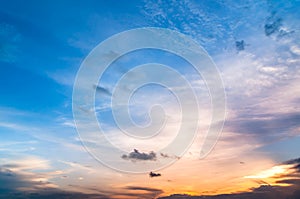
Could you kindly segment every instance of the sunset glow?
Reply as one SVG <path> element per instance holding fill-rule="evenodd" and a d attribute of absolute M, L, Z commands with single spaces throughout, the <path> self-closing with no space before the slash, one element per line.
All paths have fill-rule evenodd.
<path fill-rule="evenodd" d="M 18 0 L 0 1 L 0 191 L 0 199 L 38 199 L 42 198 L 67 199 L 183 199 L 207 198 L 212 199 L 300 199 L 300 6 L 300 0 L 255 0 L 243 1 L 221 0 L 198 1 L 194 0 L 137 0 L 133 1 L 117 0 L 56 1 Z"/>

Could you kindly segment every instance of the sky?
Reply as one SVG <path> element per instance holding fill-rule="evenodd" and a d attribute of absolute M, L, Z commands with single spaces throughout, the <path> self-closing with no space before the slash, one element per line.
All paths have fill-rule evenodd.
<path fill-rule="evenodd" d="M 0 174 L 0 198 L 200 198 L 289 198 L 293 199 L 300 197 L 300 17 L 300 1 L 249 1 L 195 1 L 191 0 L 139 1 L 47 1 L 0 0 Z M 169 51 L 163 48 L 135 47 L 146 44 L 157 46 L 167 45 Z M 189 54 L 196 65 L 186 59 Z M 220 133 L 209 134 L 220 127 Z M 102 64 L 111 61 L 107 68 Z M 156 38 L 154 31 L 161 31 Z"/>

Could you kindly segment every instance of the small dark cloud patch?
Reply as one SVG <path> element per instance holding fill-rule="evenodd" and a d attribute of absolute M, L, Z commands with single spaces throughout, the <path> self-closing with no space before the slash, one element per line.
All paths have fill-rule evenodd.
<path fill-rule="evenodd" d="M 164 158 L 171 158 L 176 159 L 180 159 L 180 157 L 175 155 L 171 155 L 164 153 L 160 153 L 160 156 Z"/>
<path fill-rule="evenodd" d="M 280 183 L 289 185 L 291 187 L 295 187 L 298 191 L 300 188 L 300 158 L 296 158 L 298 159 L 294 159 L 284 162 L 283 165 L 292 165 L 292 170 L 288 173 L 281 176 L 280 175 L 281 180 L 276 181 L 276 183 Z"/>
<path fill-rule="evenodd" d="M 271 185 L 269 183 L 263 180 L 253 180 L 260 185 Z"/>
<path fill-rule="evenodd" d="M 104 54 L 104 57 L 111 60 L 116 58 L 120 56 L 120 54 L 114 51 L 110 50 L 108 53 Z"/>
<path fill-rule="evenodd" d="M 171 157 L 167 154 L 161 153 L 159 154 L 164 158 L 169 158 Z"/>
<path fill-rule="evenodd" d="M 269 17 L 267 19 L 264 26 L 264 31 L 266 36 L 270 36 L 276 33 L 279 33 L 282 25 L 282 18 L 279 17 L 275 11 L 273 11 Z"/>
<path fill-rule="evenodd" d="M 236 50 L 239 51 L 243 51 L 245 48 L 245 44 L 244 40 L 240 40 L 242 41 L 237 41 L 235 42 Z"/>
<path fill-rule="evenodd" d="M 134 186 L 127 186 L 126 189 L 131 190 L 139 190 L 153 192 L 161 192 L 162 194 L 162 190 L 160 189 L 146 187 Z"/>
<path fill-rule="evenodd" d="M 110 91 L 108 91 L 110 90 L 106 88 L 98 85 L 93 85 L 93 88 L 96 89 L 97 93 L 101 95 L 107 96 L 111 96 L 112 95 Z"/>
<path fill-rule="evenodd" d="M 155 177 L 160 177 L 162 175 L 159 173 L 150 172 L 149 175 L 149 177 L 152 177 L 150 178 Z"/>
<path fill-rule="evenodd" d="M 149 160 L 152 161 L 156 161 L 156 153 L 152 151 L 148 153 L 140 152 L 136 149 L 133 149 L 135 150 L 127 155 L 125 154 L 121 156 L 122 159 L 134 161 L 145 161 Z"/>
<path fill-rule="evenodd" d="M 3 198 L 8 198 L 27 199 L 71 199 L 69 198 L 76 199 L 83 199 L 81 198 L 90 199 L 109 199 L 110 197 L 104 195 L 98 194 L 88 194 L 73 192 L 64 191 L 55 189 L 54 189 L 50 191 L 48 190 L 47 192 L 46 190 L 39 192 L 12 192 L 8 194 L 2 195 L 0 193 L 0 197 Z"/>
<path fill-rule="evenodd" d="M 284 163 L 286 164 L 290 164 L 294 165 L 294 168 L 298 170 L 299 173 L 300 171 L 300 158 L 296 158 L 298 159 L 293 159 L 286 162 Z"/>
<path fill-rule="evenodd" d="M 141 192 L 139 191 L 143 192 L 144 190 L 144 193 L 139 193 L 141 194 L 135 193 L 128 193 L 122 195 L 129 196 L 136 198 L 138 198 L 151 199 L 156 198 L 161 194 L 164 192 L 160 189 L 153 188 L 149 187 L 131 186 L 128 186 L 124 188 L 127 190 L 136 191 Z"/>
<path fill-rule="evenodd" d="M 270 36 L 274 35 L 275 36 L 279 39 L 283 37 L 289 36 L 295 32 L 294 30 L 288 31 L 283 28 L 283 20 L 281 17 L 280 18 L 276 12 L 272 12 L 270 16 L 267 19 L 264 26 L 264 31 L 265 35 L 269 37 Z"/>
<path fill-rule="evenodd" d="M 264 27 L 266 37 L 267 36 L 269 36 L 277 32 L 279 32 L 279 30 L 282 24 L 282 20 L 281 18 L 277 18 L 277 19 L 267 22 Z"/>
<path fill-rule="evenodd" d="M 296 165 L 295 166 L 294 168 L 298 170 L 300 173 L 300 163 Z"/>
<path fill-rule="evenodd" d="M 284 162 L 284 164 L 300 164 L 300 158 L 296 158 L 298 159 L 287 160 L 289 161 Z"/>

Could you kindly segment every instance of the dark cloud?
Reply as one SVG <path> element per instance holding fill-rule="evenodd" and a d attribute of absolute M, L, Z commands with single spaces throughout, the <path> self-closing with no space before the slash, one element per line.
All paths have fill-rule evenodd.
<path fill-rule="evenodd" d="M 160 177 L 162 175 L 159 173 L 150 172 L 149 175 L 151 177 Z"/>
<path fill-rule="evenodd" d="M 94 192 L 94 194 L 89 194 L 81 192 L 72 191 L 68 191 L 57 188 L 51 188 L 46 185 L 54 185 L 49 182 L 34 181 L 32 180 L 40 174 L 34 174 L 36 176 L 32 176 L 33 174 L 26 175 L 15 172 L 13 172 L 10 168 L 18 168 L 20 165 L 11 164 L 6 166 L 10 167 L 5 169 L 2 164 L 0 167 L 0 198 L 7 199 L 11 198 L 24 199 L 53 199 L 51 198 L 60 199 L 99 199 L 122 198 L 134 199 L 138 198 L 149 199 L 157 198 L 163 191 L 160 189 L 148 187 L 132 186 L 123 187 L 124 191 L 106 190 L 102 190 L 96 187 L 97 186 L 92 187 L 77 185 L 69 184 L 69 188 L 70 187 L 80 190 L 86 190 L 90 192 Z M 20 191 L 25 190 L 27 191 Z"/>
<path fill-rule="evenodd" d="M 296 158 L 298 159 L 293 159 L 285 162 L 284 164 L 289 164 L 294 165 L 294 169 L 295 169 L 299 170 L 297 171 L 300 172 L 300 158 Z"/>
<path fill-rule="evenodd" d="M 281 28 L 282 24 L 282 18 L 279 17 L 275 11 L 273 11 L 269 17 L 268 17 L 264 26 L 264 31 L 266 36 L 270 36 L 271 35 L 279 32 Z"/>
<path fill-rule="evenodd" d="M 0 198 L 8 198 L 27 199 L 54 199 L 52 198 L 59 199 L 71 199 L 69 198 L 76 199 L 83 199 L 81 198 L 88 199 L 109 199 L 110 197 L 104 195 L 96 194 L 87 194 L 75 192 L 71 192 L 60 190 L 54 189 L 50 191 L 48 191 L 44 190 L 39 192 L 10 192 L 9 194 L 1 195 L 0 193 Z"/>
<path fill-rule="evenodd" d="M 240 115 L 237 119 L 231 120 L 227 120 L 223 130 L 229 131 L 236 132 L 253 135 L 259 135 L 256 137 L 264 142 L 271 142 L 280 138 L 300 126 L 300 115 L 299 111 L 294 113 L 282 114 L 273 115 L 265 114 L 250 114 Z"/>
<path fill-rule="evenodd" d="M 110 60 L 112 60 L 116 58 L 122 56 L 120 54 L 114 51 L 110 50 L 108 53 L 104 54 L 104 57 Z"/>
<path fill-rule="evenodd" d="M 158 197 L 160 193 L 159 194 L 150 192 L 145 192 L 143 193 L 117 193 L 113 194 L 113 198 L 118 198 L 135 199 L 153 199 Z"/>
<path fill-rule="evenodd" d="M 11 169 L 4 168 L 0 168 L 0 184 L 1 184 L 0 188 L 0 192 L 3 193 L 10 192 L 18 188 L 31 187 L 35 186 L 34 185 L 34 183 L 25 181 L 23 180 L 23 176 L 17 175 L 10 170 Z"/>
<path fill-rule="evenodd" d="M 147 199 L 147 198 L 151 199 L 156 198 L 161 194 L 164 192 L 160 189 L 153 188 L 147 187 L 133 186 L 129 186 L 124 189 L 135 191 L 144 191 L 144 193 L 139 194 L 135 193 L 131 194 L 126 194 L 127 196 L 131 196 L 135 198 L 142 198 Z"/>
<path fill-rule="evenodd" d="M 293 172 L 299 174 L 300 177 L 300 158 L 295 158 L 297 159 L 293 159 L 285 162 L 282 164 L 287 164 L 295 166 L 292 168 L 295 169 L 297 170 L 295 172 Z"/>
<path fill-rule="evenodd" d="M 124 158 L 122 159 L 135 161 L 142 160 L 148 160 L 155 161 L 156 159 L 156 152 L 155 154 L 152 150 L 150 153 L 146 153 L 140 152 L 136 149 L 133 149 L 135 150 L 127 155 L 125 154 L 120 157 Z"/>
<path fill-rule="evenodd" d="M 295 189 L 300 189 L 300 158 L 296 158 L 298 159 L 294 159 L 284 162 L 283 165 L 292 165 L 292 168 L 289 173 L 282 175 L 278 178 L 281 180 L 277 180 L 276 183 L 280 183 L 289 185 L 289 186 L 297 188 Z"/>
<path fill-rule="evenodd" d="M 241 51 L 245 49 L 245 44 L 244 40 L 240 40 L 242 41 L 236 41 L 235 43 L 236 49 L 237 51 Z"/>
<path fill-rule="evenodd" d="M 271 185 L 269 183 L 263 180 L 253 180 L 260 185 Z"/>
<path fill-rule="evenodd" d="M 134 186 L 128 186 L 124 189 L 133 190 L 139 190 L 151 192 L 157 192 L 162 193 L 162 190 L 160 189 L 146 187 Z"/>
<path fill-rule="evenodd" d="M 265 35 L 269 37 L 269 36 L 273 35 L 280 39 L 280 38 L 291 35 L 292 34 L 295 32 L 294 30 L 288 31 L 287 30 L 283 28 L 283 21 L 284 21 L 282 17 L 280 17 L 277 13 L 273 11 L 269 17 L 267 19 L 265 23 L 264 28 Z"/>
<path fill-rule="evenodd" d="M 300 164 L 300 158 L 296 158 L 296 159 L 289 160 L 283 163 L 286 164 Z"/>
<path fill-rule="evenodd" d="M 279 30 L 282 24 L 282 19 L 278 18 L 272 21 L 267 22 L 264 27 L 266 37 L 267 36 L 269 36 L 277 32 L 279 32 Z"/>
<path fill-rule="evenodd" d="M 33 181 L 32 178 L 33 176 L 21 174 L 14 172 L 8 168 L 4 168 L 3 165 L 0 169 L 0 198 L 7 198 L 30 199 L 49 199 L 47 198 L 67 199 L 71 198 L 76 199 L 86 198 L 87 199 L 97 198 L 99 199 L 110 198 L 106 195 L 98 194 L 87 194 L 62 190 L 57 188 L 50 188 L 46 185 L 51 185 L 51 182 Z M 12 168 L 18 165 L 6 165 Z M 19 191 L 21 190 L 28 190 L 26 191 Z"/>
<path fill-rule="evenodd" d="M 106 88 L 98 85 L 93 85 L 93 88 L 96 89 L 97 93 L 101 95 L 107 96 L 111 96 L 112 95 L 110 91 L 108 91 L 110 90 Z"/>
<path fill-rule="evenodd" d="M 300 185 L 300 179 L 284 179 L 286 180 L 281 180 L 275 182 L 277 183 L 281 183 L 295 185 Z"/>
<path fill-rule="evenodd" d="M 21 166 L 17 164 L 5 164 L 1 166 L 3 167 L 1 168 L 7 168 L 5 169 L 13 168 L 17 168 Z"/>
<path fill-rule="evenodd" d="M 160 156 L 164 158 L 171 158 L 175 159 L 179 159 L 181 158 L 175 155 L 171 155 L 164 153 L 160 153 Z"/>
<path fill-rule="evenodd" d="M 90 195 L 96 199 L 100 199 L 105 198 L 109 199 L 110 198 L 118 198 L 135 199 L 139 198 L 146 199 L 150 199 L 157 198 L 163 191 L 160 189 L 153 188 L 149 187 L 131 186 L 122 187 L 123 191 L 117 190 L 119 191 L 111 190 L 99 190 L 96 186 L 91 188 L 91 187 L 86 186 L 69 184 L 71 185 L 68 186 L 76 188 L 95 192 L 99 192 L 101 194 L 96 194 Z"/>
<path fill-rule="evenodd" d="M 167 154 L 161 153 L 159 154 L 164 158 L 169 158 L 171 157 Z"/>

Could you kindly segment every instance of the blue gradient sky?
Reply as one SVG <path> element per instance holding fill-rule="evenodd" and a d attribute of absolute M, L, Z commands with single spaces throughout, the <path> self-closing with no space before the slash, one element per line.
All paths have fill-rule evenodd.
<path fill-rule="evenodd" d="M 136 198 L 140 197 L 151 198 L 178 193 L 199 195 L 206 194 L 210 195 L 243 191 L 252 191 L 262 185 L 299 187 L 300 183 L 296 184 L 277 183 L 275 179 L 278 175 L 288 177 L 293 171 L 283 162 L 300 157 L 300 144 L 300 33 L 300 1 L 294 1 L 134 1 L 130 2 L 124 1 L 16 1 L 0 1 L 0 136 L 0 184 L 7 182 L 7 186 L 0 187 L 0 197 L 24 191 L 43 193 L 50 190 L 56 193 L 62 190 L 84 194 L 97 194 L 104 198 Z M 155 27 L 168 28 L 184 33 L 197 41 L 210 55 L 217 65 L 224 83 L 227 99 L 227 115 L 223 132 L 214 150 L 204 159 L 199 160 L 199 147 L 202 142 L 201 136 L 196 140 L 185 156 L 171 166 L 159 171 L 163 176 L 156 178 L 149 178 L 147 174 L 130 174 L 115 171 L 102 165 L 89 155 L 82 146 L 74 124 L 72 112 L 72 90 L 77 71 L 84 59 L 94 47 L 107 38 L 122 31 L 141 27 Z M 203 125 L 199 126 L 200 132 L 207 130 L 210 116 L 209 96 L 202 80 L 187 63 L 173 55 L 152 50 L 133 53 L 121 58 L 111 66 L 101 83 L 110 92 L 123 72 L 132 68 L 136 65 L 155 60 L 173 67 L 190 80 L 195 88 L 200 101 Z M 173 107 L 176 103 L 169 93 L 160 87 L 151 86 L 131 102 L 133 117 L 138 124 L 146 124 L 149 120 L 147 112 L 152 103 L 165 103 L 174 123 L 178 123 L 178 110 Z M 134 142 L 116 134 L 115 127 L 108 102 L 110 96 L 100 91 L 96 95 L 96 110 L 98 118 L 105 126 L 109 139 L 129 152 L 135 148 L 144 153 L 158 150 L 151 143 L 142 147 Z M 172 132 L 176 126 L 171 125 L 160 139 L 159 143 L 167 143 L 172 137 Z M 145 99 L 146 93 L 156 97 L 153 101 Z M 131 164 L 146 165 L 147 161 L 140 160 Z M 270 175 L 259 175 L 264 171 L 268 171 Z M 15 175 L 13 179 L 5 177 L 9 174 Z M 282 170 L 273 169 L 277 164 Z M 127 160 L 120 158 L 120 163 Z"/>

